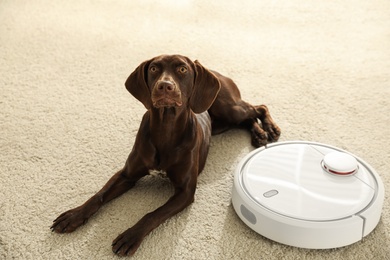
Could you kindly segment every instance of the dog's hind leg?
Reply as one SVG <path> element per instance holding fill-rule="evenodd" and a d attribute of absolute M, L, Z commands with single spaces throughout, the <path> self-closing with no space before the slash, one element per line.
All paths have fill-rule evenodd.
<path fill-rule="evenodd" d="M 215 105 L 209 111 L 209 112 L 213 121 L 212 130 L 213 128 L 213 134 L 217 134 L 227 130 L 235 126 L 241 126 L 247 129 L 251 134 L 252 146 L 258 147 L 266 145 L 267 143 L 277 141 L 281 133 L 280 129 L 276 124 L 272 118 L 266 105 L 254 106 L 240 99 L 238 101 L 228 100 L 230 101 L 220 105 L 220 100 L 217 100 Z"/>
<path fill-rule="evenodd" d="M 243 126 L 249 130 L 251 134 L 252 141 L 252 145 L 256 147 L 262 146 L 270 142 L 274 142 L 278 140 L 280 136 L 281 132 L 280 128 L 276 124 L 272 118 L 266 105 L 253 106 L 243 101 L 241 102 L 241 106 L 246 108 L 243 110 L 251 111 L 246 115 L 248 118 L 239 124 Z"/>

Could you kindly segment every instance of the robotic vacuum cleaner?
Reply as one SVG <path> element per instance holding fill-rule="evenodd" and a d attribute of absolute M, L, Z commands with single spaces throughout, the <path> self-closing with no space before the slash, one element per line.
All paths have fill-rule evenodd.
<path fill-rule="evenodd" d="M 377 225 L 380 219 L 384 197 L 384 186 L 379 176 L 371 166 L 361 159 L 350 153 L 341 149 L 320 143 L 297 141 L 295 142 L 282 142 L 271 144 L 253 151 L 246 156 L 239 164 L 235 172 L 232 196 L 232 203 L 235 210 L 241 220 L 252 229 L 263 236 L 280 243 L 301 248 L 318 249 L 336 248 L 352 244 L 367 236 Z"/>

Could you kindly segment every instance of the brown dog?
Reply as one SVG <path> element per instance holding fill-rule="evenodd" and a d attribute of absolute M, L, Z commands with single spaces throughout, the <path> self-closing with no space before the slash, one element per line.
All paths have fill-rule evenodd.
<path fill-rule="evenodd" d="M 253 106 L 241 100 L 240 93 L 233 81 L 216 72 L 209 71 L 198 62 L 193 62 L 186 57 L 178 55 L 163 55 L 144 62 L 129 76 L 125 84 L 128 91 L 136 98 L 143 103 L 147 110 L 143 117 L 133 148 L 125 164 L 124 168 L 115 174 L 100 191 L 80 206 L 65 212 L 56 219 L 51 227 L 52 231 L 60 233 L 71 232 L 86 222 L 102 205 L 124 193 L 134 186 L 138 180 L 148 174 L 150 170 L 157 170 L 166 172 L 175 189 L 174 195 L 161 207 L 146 215 L 133 226 L 117 237 L 112 244 L 112 251 L 121 256 L 134 254 L 145 236 L 170 217 L 181 211 L 193 202 L 198 176 L 205 166 L 211 134 L 216 134 L 236 126 L 244 126 L 251 132 L 252 144 L 257 147 L 264 145 L 268 142 L 278 140 L 280 133 L 280 129 L 273 121 L 265 105 Z"/>

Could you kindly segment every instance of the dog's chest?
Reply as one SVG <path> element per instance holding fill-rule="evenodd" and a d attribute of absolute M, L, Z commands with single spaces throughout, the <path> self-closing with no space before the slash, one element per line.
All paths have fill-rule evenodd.
<path fill-rule="evenodd" d="M 153 176 L 164 178 L 167 178 L 168 177 L 166 171 L 158 170 L 149 170 L 149 174 Z"/>

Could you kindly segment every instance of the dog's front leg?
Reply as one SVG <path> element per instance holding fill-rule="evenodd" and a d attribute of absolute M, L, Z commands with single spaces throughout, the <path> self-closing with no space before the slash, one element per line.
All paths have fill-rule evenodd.
<path fill-rule="evenodd" d="M 121 256 L 133 255 L 140 245 L 145 236 L 149 234 L 154 229 L 169 218 L 181 211 L 193 202 L 196 186 L 197 172 L 190 177 L 184 180 L 180 184 L 171 179 L 175 187 L 175 193 L 164 205 L 152 212 L 146 215 L 133 226 L 120 235 L 113 241 L 112 248 L 113 252 Z"/>
<path fill-rule="evenodd" d="M 124 168 L 111 177 L 109 181 L 105 184 L 103 188 L 83 204 L 80 206 L 63 213 L 52 222 L 51 230 L 60 233 L 67 233 L 72 232 L 82 225 L 86 223 L 90 217 L 98 211 L 101 207 L 101 206 L 124 193 L 134 186 L 137 180 L 149 172 L 143 167 L 141 161 L 137 159 L 137 155 L 131 152 Z"/>

